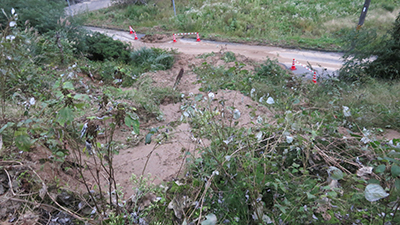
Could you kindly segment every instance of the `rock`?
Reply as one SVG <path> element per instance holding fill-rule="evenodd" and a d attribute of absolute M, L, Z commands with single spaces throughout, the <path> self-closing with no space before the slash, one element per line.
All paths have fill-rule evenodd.
<path fill-rule="evenodd" d="M 57 195 L 57 202 L 58 202 L 63 205 L 66 206 L 71 206 L 73 204 L 74 200 L 74 196 L 64 191 L 61 194 Z"/>

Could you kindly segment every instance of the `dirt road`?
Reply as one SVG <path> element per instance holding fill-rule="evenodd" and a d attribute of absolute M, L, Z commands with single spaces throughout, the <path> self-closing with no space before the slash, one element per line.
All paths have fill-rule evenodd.
<path fill-rule="evenodd" d="M 87 29 L 103 33 L 125 42 L 130 42 L 135 47 L 155 47 L 167 49 L 173 48 L 180 52 L 187 54 L 196 55 L 214 52 L 218 52 L 221 47 L 226 47 L 228 51 L 243 55 L 251 59 L 259 61 L 265 60 L 267 57 L 276 59 L 282 64 L 289 68 L 292 66 L 293 59 L 306 66 L 308 62 L 321 75 L 324 70 L 330 74 L 334 73 L 337 74 L 337 70 L 342 66 L 341 58 L 342 54 L 338 53 L 313 51 L 278 48 L 280 47 L 259 46 L 242 44 L 229 43 L 225 43 L 203 40 L 197 43 L 195 39 L 187 38 L 177 38 L 176 44 L 172 40 L 161 43 L 145 43 L 139 40 L 143 35 L 138 35 L 139 39 L 135 41 L 133 35 L 129 35 L 129 31 L 119 31 L 101 28 L 91 27 L 87 27 Z M 306 77 L 311 78 L 311 73 L 299 64 L 296 64 L 295 74 L 307 74 Z"/>
<path fill-rule="evenodd" d="M 261 61 L 266 59 L 266 57 L 278 59 L 277 60 L 288 68 L 291 68 L 294 58 L 301 64 L 306 65 L 309 63 L 317 72 L 320 77 L 327 72 L 330 74 L 338 74 L 337 70 L 341 67 L 343 63 L 341 59 L 342 54 L 338 53 L 301 50 L 279 48 L 279 47 L 258 46 L 242 44 L 228 43 L 224 43 L 208 41 L 195 42 L 195 39 L 183 39 L 177 38 L 177 42 L 173 44 L 172 40 L 162 43 L 144 43 L 140 41 L 140 39 L 143 35 L 138 34 L 139 40 L 135 40 L 132 35 L 130 35 L 127 28 L 127 32 L 91 27 L 86 27 L 93 31 L 97 31 L 112 36 L 116 39 L 127 42 L 131 42 L 134 46 L 138 47 L 142 46 L 164 48 L 168 49 L 172 48 L 176 49 L 180 52 L 193 55 L 215 52 L 219 51 L 221 47 L 226 47 L 228 51 L 243 55 L 251 59 Z M 111 0 L 91 0 L 89 1 L 73 5 L 72 5 L 70 10 L 66 8 L 67 12 L 75 14 L 85 11 L 91 11 L 109 7 Z M 312 78 L 312 73 L 297 63 L 296 68 L 293 72 L 295 74 L 306 74 L 306 78 Z"/>

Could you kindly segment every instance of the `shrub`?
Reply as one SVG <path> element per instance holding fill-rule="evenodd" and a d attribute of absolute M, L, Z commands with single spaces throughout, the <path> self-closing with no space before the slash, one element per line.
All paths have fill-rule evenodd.
<path fill-rule="evenodd" d="M 58 22 L 60 18 L 64 17 L 64 10 L 65 4 L 63 0 L 2 0 L 0 3 L 0 8 L 4 9 L 6 12 L 10 12 L 11 8 L 13 8 L 17 11 L 19 15 L 18 22 L 21 27 L 26 21 L 29 21 L 30 25 L 35 28 L 41 33 L 45 33 L 51 30 L 55 30 L 59 26 Z M 4 14 L 0 14 L 0 24 L 5 24 L 7 20 Z"/>
<path fill-rule="evenodd" d="M 130 56 L 131 62 L 134 66 L 141 66 L 144 71 L 157 70 L 161 70 L 170 69 L 172 66 L 174 62 L 174 57 L 170 54 L 164 50 L 155 48 L 147 48 L 145 47 L 131 52 Z"/>
<path fill-rule="evenodd" d="M 257 68 L 256 69 L 256 75 L 258 78 L 270 80 L 269 81 L 276 85 L 286 78 L 289 78 L 290 76 L 279 64 L 277 60 L 272 60 L 268 57 L 267 60 Z"/>
<path fill-rule="evenodd" d="M 236 58 L 234 53 L 230 51 L 229 51 L 225 53 L 224 54 L 222 57 L 222 59 L 226 62 L 232 62 L 236 61 Z"/>
<path fill-rule="evenodd" d="M 394 80 L 400 78 L 400 13 L 395 22 L 392 31 L 380 38 L 375 30 L 363 30 L 350 32 L 345 38 L 352 41 L 347 43 L 346 47 L 347 51 L 344 56 L 345 62 L 344 66 L 341 69 L 339 78 L 343 80 L 352 81 L 358 80 L 363 81 L 370 77 L 382 79 Z"/>
<path fill-rule="evenodd" d="M 92 34 L 86 38 L 86 45 L 88 46 L 87 53 L 89 59 L 99 61 L 103 61 L 107 59 L 110 60 L 120 60 L 126 62 L 129 60 L 129 56 L 128 45 L 123 43 L 119 41 L 114 40 L 110 37 L 97 32 Z"/>
<path fill-rule="evenodd" d="M 381 51 L 377 51 L 377 59 L 370 64 L 367 70 L 369 74 L 374 77 L 393 80 L 394 79 L 400 79 L 400 12 L 395 22 L 392 30 L 390 34 L 391 35 L 389 41 L 383 42 L 381 48 L 378 49 Z"/>
<path fill-rule="evenodd" d="M 32 53 L 26 49 L 32 50 L 32 46 L 34 46 L 35 36 L 28 31 L 23 31 L 21 32 L 15 22 L 18 14 L 12 13 L 8 20 L 4 29 L 0 29 L 0 37 L 1 41 L 0 46 L 0 98 L 2 101 L 2 113 L 3 115 L 6 107 L 5 101 L 14 98 L 21 102 L 25 101 L 28 97 L 39 94 L 43 97 L 46 95 L 53 76 L 53 70 L 46 71 L 32 63 L 33 60 Z M 38 54 L 33 57 L 43 57 Z"/>

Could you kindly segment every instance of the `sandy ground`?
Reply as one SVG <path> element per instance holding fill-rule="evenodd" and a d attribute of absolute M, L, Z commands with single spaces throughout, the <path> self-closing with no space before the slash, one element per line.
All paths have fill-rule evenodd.
<path fill-rule="evenodd" d="M 185 103 L 180 102 L 178 103 L 169 103 L 159 106 L 164 114 L 164 121 L 146 125 L 148 128 L 164 126 L 163 131 L 168 130 L 169 138 L 160 145 L 153 143 L 145 145 L 143 140 L 138 146 L 122 150 L 120 154 L 115 156 L 114 161 L 118 169 L 116 169 L 116 178 L 128 197 L 134 193 L 132 182 L 130 180 L 133 173 L 138 176 L 143 173 L 146 175 L 150 173 L 154 183 L 159 184 L 165 181 L 176 179 L 185 171 L 185 163 L 187 158 L 191 158 L 199 153 L 200 148 L 209 145 L 209 140 L 197 140 L 192 133 L 190 125 L 186 123 L 182 123 L 175 127 L 168 126 L 175 122 L 179 122 L 182 115 L 181 106 Z M 208 94 L 199 92 L 200 84 L 195 83 L 197 77 L 190 68 L 193 65 L 199 65 L 205 60 L 196 58 L 195 56 L 181 53 L 177 57 L 176 62 L 171 70 L 164 71 L 160 71 L 150 74 L 156 86 L 173 86 L 177 75 L 182 67 L 185 72 L 177 89 L 186 96 L 193 96 L 200 93 L 206 96 Z M 238 126 L 250 126 L 250 122 L 255 120 L 259 116 L 267 120 L 273 116 L 268 109 L 251 100 L 252 99 L 236 91 L 224 91 L 220 90 L 215 96 L 214 105 L 218 104 L 218 100 L 225 100 L 225 108 L 230 106 L 238 109 L 241 113 Z M 221 55 L 207 58 L 206 61 L 215 65 L 225 63 L 220 59 Z M 248 58 L 238 56 L 240 60 L 246 61 Z M 144 172 L 143 169 L 148 159 L 147 165 Z M 198 105 L 205 104 L 208 102 L 203 102 Z"/>
<path fill-rule="evenodd" d="M 164 120 L 159 121 L 154 118 L 147 122 L 141 121 L 141 136 L 146 135 L 149 129 L 159 127 L 160 133 L 164 132 L 168 134 L 168 139 L 163 139 L 161 143 L 156 143 L 156 134 L 151 144 L 145 145 L 143 138 L 137 145 L 128 147 L 127 137 L 132 135 L 126 127 L 118 128 L 114 136 L 114 140 L 124 145 L 113 158 L 116 180 L 124 192 L 124 198 L 128 198 L 135 193 L 135 186 L 131 180 L 132 174 L 138 176 L 151 174 L 151 180 L 155 185 L 176 179 L 184 175 L 187 159 L 192 159 L 200 153 L 201 148 L 210 145 L 210 140 L 200 140 L 194 136 L 188 123 L 180 122 L 183 113 L 181 106 L 189 101 L 193 101 L 195 95 L 200 94 L 207 98 L 208 94 L 199 91 L 201 85 L 196 83 L 198 77 L 192 70 L 192 65 L 200 66 L 205 60 L 207 64 L 233 66 L 233 63 L 225 63 L 218 53 L 205 59 L 199 58 L 192 54 L 179 53 L 176 57 L 176 62 L 170 70 L 153 72 L 148 74 L 153 80 L 153 86 L 173 86 L 177 75 L 181 69 L 185 71 L 179 84 L 176 89 L 185 95 L 185 101 L 175 103 L 167 101 L 160 105 Z M 215 93 L 214 99 L 211 103 L 211 108 L 220 107 L 220 100 L 224 100 L 227 118 L 232 117 L 232 108 L 238 109 L 241 113 L 241 117 L 237 120 L 240 127 L 254 126 L 251 122 L 255 123 L 258 118 L 268 121 L 274 116 L 267 107 L 263 106 L 237 91 L 221 90 Z M 32 165 L 47 183 L 58 183 L 68 189 L 83 193 L 87 190 L 82 184 L 78 182 L 79 176 L 76 171 L 64 171 L 68 164 L 58 165 L 48 160 L 52 157 L 51 151 L 40 147 L 29 156 L 32 162 L 42 162 Z M 238 54 L 236 59 L 247 64 L 246 69 L 250 70 L 254 69 L 249 58 Z M 96 183 L 89 170 L 85 169 L 84 173 L 91 188 L 94 188 Z M 195 103 L 200 107 L 206 107 L 209 103 L 206 99 Z M 95 168 L 92 157 L 85 157 L 92 170 Z M 106 173 L 102 171 L 102 182 L 107 187 Z M 91 82 L 90 78 L 85 78 L 85 82 Z M 225 124 L 229 124 L 229 120 L 224 120 Z M 73 162 L 72 156 L 67 161 Z"/>
<path fill-rule="evenodd" d="M 185 71 L 178 90 L 187 96 L 198 94 L 200 85 L 194 83 L 197 79 L 195 74 L 191 70 L 191 65 L 200 65 L 203 61 L 195 57 L 201 54 L 221 51 L 221 50 L 234 52 L 241 61 L 252 61 L 261 62 L 267 57 L 276 59 L 288 69 L 292 66 L 293 59 L 304 65 L 310 63 L 321 75 L 325 71 L 331 74 L 336 72 L 342 65 L 341 54 L 337 53 L 298 50 L 264 46 L 216 42 L 203 40 L 197 43 L 193 36 L 183 37 L 179 36 L 174 44 L 172 36 L 160 35 L 152 37 L 138 34 L 140 40 L 134 40 L 134 36 L 129 33 L 129 28 L 125 31 L 120 31 L 91 27 L 87 27 L 87 29 L 104 33 L 114 38 L 131 44 L 134 48 L 147 47 L 153 47 L 176 50 L 180 53 L 175 64 L 172 69 L 151 74 L 155 86 L 173 86 L 176 76 L 182 67 Z M 130 179 L 133 173 L 139 177 L 142 173 L 146 175 L 150 173 L 155 184 L 175 179 L 184 172 L 184 164 L 187 158 L 197 154 L 199 148 L 208 144 L 207 140 L 200 141 L 194 138 L 189 124 L 183 122 L 174 127 L 168 126 L 172 123 L 180 120 L 182 114 L 181 107 L 182 103 L 172 104 L 168 103 L 160 106 L 164 114 L 164 121 L 146 124 L 147 128 L 164 126 L 163 131 L 169 131 L 169 138 L 160 145 L 153 143 L 145 145 L 143 141 L 134 147 L 123 149 L 114 159 L 116 174 L 116 179 L 123 189 L 126 198 L 134 193 L 134 186 Z M 254 118 L 261 117 L 267 121 L 273 117 L 270 110 L 238 92 L 234 91 L 219 91 L 214 98 L 220 100 L 226 100 L 226 106 L 231 106 L 239 110 L 242 115 L 239 121 L 239 126 L 250 126 L 250 122 L 254 122 Z M 97 0 L 74 5 L 72 9 L 74 13 L 84 10 L 94 10 L 108 6 L 110 0 Z M 208 63 L 219 65 L 225 63 L 217 58 L 208 57 Z M 299 75 L 309 72 L 300 65 L 296 65 L 297 70 L 292 72 Z M 388 131 L 389 138 L 400 137 L 400 133 L 393 131 Z M 118 139 L 122 142 L 126 137 L 121 133 Z M 252 114 L 251 109 L 256 109 L 256 115 Z M 94 183 L 93 179 L 88 181 Z"/>

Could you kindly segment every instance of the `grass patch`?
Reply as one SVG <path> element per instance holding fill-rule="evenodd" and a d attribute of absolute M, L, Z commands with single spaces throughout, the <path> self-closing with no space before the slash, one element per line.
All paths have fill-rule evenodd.
<path fill-rule="evenodd" d="M 304 109 L 305 108 L 319 108 L 324 111 L 323 115 L 331 122 L 335 121 L 336 116 L 338 120 L 344 119 L 342 107 L 346 106 L 350 108 L 352 116 L 348 124 L 355 129 L 359 127 L 373 128 L 376 127 L 384 129 L 389 128 L 400 129 L 399 122 L 400 103 L 399 82 L 388 83 L 384 81 L 376 80 L 372 80 L 363 84 L 351 84 L 334 79 L 323 80 L 319 81 L 319 85 L 315 85 L 290 76 L 287 71 L 281 68 L 276 61 L 268 59 L 258 67 L 254 73 L 243 69 L 244 64 L 236 63 L 236 66 L 229 68 L 219 67 L 215 67 L 205 63 L 200 67 L 196 68 L 195 71 L 199 77 L 199 81 L 202 85 L 201 90 L 206 92 L 210 91 L 214 92 L 223 89 L 237 90 L 259 102 L 269 106 L 266 102 L 268 97 L 272 97 L 275 101 L 273 107 L 280 111 Z"/>

